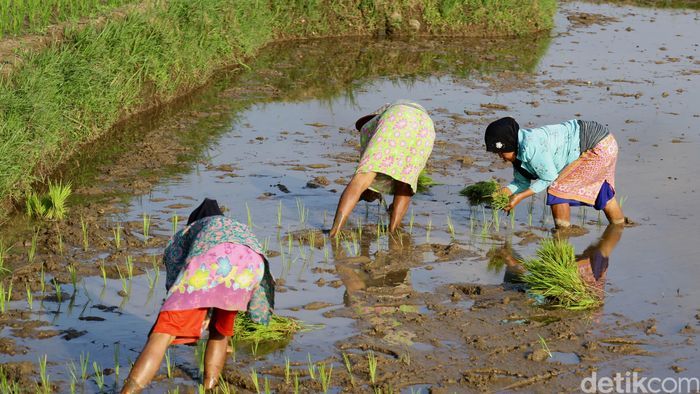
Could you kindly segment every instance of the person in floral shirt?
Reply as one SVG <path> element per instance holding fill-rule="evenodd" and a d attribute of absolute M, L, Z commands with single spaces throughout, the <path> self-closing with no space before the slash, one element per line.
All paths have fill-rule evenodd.
<path fill-rule="evenodd" d="M 197 342 L 203 330 L 208 328 L 209 333 L 204 360 L 204 389 L 214 388 L 225 363 L 228 338 L 233 335 L 233 329 L 237 312 L 244 311 L 257 323 L 267 324 L 274 304 L 274 283 L 262 248 L 256 238 L 244 224 L 223 216 L 215 200 L 207 199 L 190 215 L 187 226 L 175 234 L 166 247 L 163 258 L 167 274 L 166 283 L 167 295 L 145 346 L 132 368 L 121 393 L 139 393 L 152 379 L 159 368 L 169 344 L 183 344 Z"/>
<path fill-rule="evenodd" d="M 397 229 L 406 213 L 412 197 L 416 193 L 418 178 L 432 151 L 435 135 L 433 122 L 424 108 L 419 104 L 404 100 L 400 100 L 392 104 L 387 104 L 370 114 L 359 118 L 355 125 L 360 134 L 361 156 L 358 166 L 353 177 L 341 196 L 330 235 L 336 236 L 344 224 L 359 200 L 373 201 L 385 194 L 393 194 L 394 198 L 391 207 L 389 230 L 393 232 Z"/>

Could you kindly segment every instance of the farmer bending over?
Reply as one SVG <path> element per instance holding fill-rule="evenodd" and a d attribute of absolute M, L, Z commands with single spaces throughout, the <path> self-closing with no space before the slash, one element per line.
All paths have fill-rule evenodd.
<path fill-rule="evenodd" d="M 393 194 L 394 198 L 390 210 L 389 231 L 396 231 L 408 209 L 412 196 L 416 193 L 419 174 L 423 169 L 432 151 L 435 135 L 433 123 L 426 110 L 419 104 L 402 100 L 391 104 L 385 105 L 371 114 L 362 117 L 356 121 L 355 126 L 360 133 L 361 149 L 361 158 L 355 174 L 341 195 L 330 234 L 331 238 L 336 236 L 350 215 L 355 206 L 360 199 L 371 202 L 381 197 L 382 193 Z"/>
<path fill-rule="evenodd" d="M 205 199 L 203 203 L 190 214 L 186 227 L 175 234 L 165 249 L 163 258 L 167 273 L 166 288 L 168 292 L 147 342 L 125 381 L 122 393 L 138 393 L 147 386 L 158 370 L 169 344 L 196 343 L 205 327 L 209 330 L 204 360 L 203 386 L 207 389 L 215 387 L 225 363 L 228 338 L 233 335 L 234 320 L 238 311 L 247 311 L 253 321 L 267 324 L 274 304 L 274 282 L 260 244 L 247 226 L 224 216 L 215 200 Z M 209 312 L 211 316 L 207 327 L 204 326 Z"/>
<path fill-rule="evenodd" d="M 618 152 L 617 141 L 604 125 L 592 121 L 570 120 L 560 124 L 528 129 L 520 129 L 518 123 L 510 116 L 490 123 L 485 132 L 485 142 L 487 151 L 496 153 L 504 160 L 513 163 L 514 179 L 503 191 L 510 196 L 510 204 L 504 209 L 508 212 L 525 199 L 546 189 L 547 193 L 547 205 L 550 205 L 556 228 L 566 228 L 570 226 L 570 206 L 592 206 L 597 210 L 603 210 L 609 222 L 613 224 L 622 224 L 625 220 L 622 210 L 615 198 L 615 170 Z"/>

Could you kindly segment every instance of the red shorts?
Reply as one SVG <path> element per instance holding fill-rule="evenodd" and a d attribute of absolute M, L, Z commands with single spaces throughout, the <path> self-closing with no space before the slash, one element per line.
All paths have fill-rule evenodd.
<path fill-rule="evenodd" d="M 201 336 L 209 307 L 178 311 L 161 311 L 151 332 L 154 333 L 165 333 L 176 337 L 172 344 L 182 344 L 196 342 Z M 210 331 L 214 329 L 223 336 L 232 336 L 234 332 L 234 324 L 237 311 L 230 311 L 214 308 L 210 322 L 208 327 Z"/>

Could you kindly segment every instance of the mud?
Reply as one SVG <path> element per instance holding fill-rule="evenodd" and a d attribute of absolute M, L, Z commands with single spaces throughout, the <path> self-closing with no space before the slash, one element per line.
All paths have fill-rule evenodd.
<path fill-rule="evenodd" d="M 224 74 L 207 89 L 151 117 L 133 120 L 111 137 L 97 142 L 55 176 L 73 181 L 75 191 L 68 220 L 58 223 L 28 222 L 19 215 L 2 232 L 7 245 L 13 245 L 4 262 L 13 272 L 2 281 L 13 284 L 12 300 L 0 320 L 0 356 L 6 375 L 33 387 L 38 377 L 37 358 L 48 353 L 50 380 L 58 392 L 68 391 L 70 376 L 65 366 L 88 351 L 101 368 L 114 372 L 106 378 L 108 386 L 122 381 L 144 342 L 164 295 L 161 253 L 175 222 L 181 228 L 190 210 L 205 196 L 217 198 L 231 216 L 250 224 L 266 248 L 278 281 L 277 313 L 324 327 L 295 335 L 288 344 L 238 345 L 225 371 L 225 380 L 243 392 L 254 392 L 251 367 L 277 392 L 293 392 L 295 373 L 302 392 L 321 392 L 318 364 L 333 365 L 331 384 L 335 392 L 375 392 L 577 391 L 582 377 L 637 370 L 652 376 L 698 376 L 698 321 L 694 236 L 698 230 L 693 207 L 696 133 L 693 128 L 698 93 L 686 88 L 698 80 L 697 45 L 686 31 L 697 26 L 697 15 L 686 11 L 660 11 L 566 2 L 560 11 L 555 37 L 512 41 L 311 41 L 271 47 L 248 72 Z M 605 280 L 605 307 L 588 313 L 543 309 L 520 286 L 506 256 L 525 258 L 533 254 L 539 240 L 552 236 L 550 212 L 538 198 L 519 205 L 514 220 L 481 206 L 471 207 L 457 192 L 467 184 L 492 177 L 506 183 L 510 168 L 482 150 L 482 129 L 491 119 L 514 115 L 524 127 L 576 117 L 606 121 L 620 143 L 617 190 L 632 221 L 610 257 Z M 385 206 L 360 203 L 339 241 L 329 240 L 323 231 L 328 229 L 342 185 L 347 183 L 357 159 L 357 136 L 351 127 L 356 117 L 398 97 L 412 97 L 428 106 L 440 132 L 428 167 L 438 184 L 415 198 L 400 236 L 381 232 L 387 221 Z M 150 388 L 162 393 L 179 386 L 194 392 L 199 374 L 192 347 L 173 347 L 174 378 L 168 379 L 164 367 Z M 605 219 L 592 210 L 574 209 L 571 217 L 578 233 L 566 235 L 581 253 L 602 235 Z M 641 32 L 651 19 L 666 29 L 653 35 Z M 98 389 L 92 372 L 83 387 L 87 393 Z M 367 360 L 376 355 L 377 373 L 373 382 Z M 285 358 L 291 359 L 291 380 L 285 379 Z M 152 219 L 147 238 L 143 226 L 143 214 Z M 32 235 L 36 234 L 36 253 L 29 259 Z M 118 350 L 121 372 L 116 376 L 114 353 Z M 25 289 L 35 294 L 30 311 Z M 315 363 L 315 379 L 310 376 L 308 359 Z"/>

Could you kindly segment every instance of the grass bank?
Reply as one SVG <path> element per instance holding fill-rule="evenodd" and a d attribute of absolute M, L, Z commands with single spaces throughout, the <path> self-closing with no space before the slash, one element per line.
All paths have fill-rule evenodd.
<path fill-rule="evenodd" d="M 0 73 L 0 217 L 8 212 L 12 202 L 20 202 L 35 183 L 76 152 L 81 145 L 102 135 L 121 119 L 171 100 L 205 83 L 215 71 L 224 67 L 243 63 L 269 42 L 281 39 L 317 37 L 336 35 L 410 34 L 475 36 L 518 35 L 551 28 L 555 0 L 444 0 L 416 1 L 348 0 L 335 1 L 309 0 L 227 0 L 155 0 L 141 3 L 126 15 L 98 23 L 66 23 L 61 38 L 45 47 L 20 53 L 22 62 L 8 73 Z"/>

